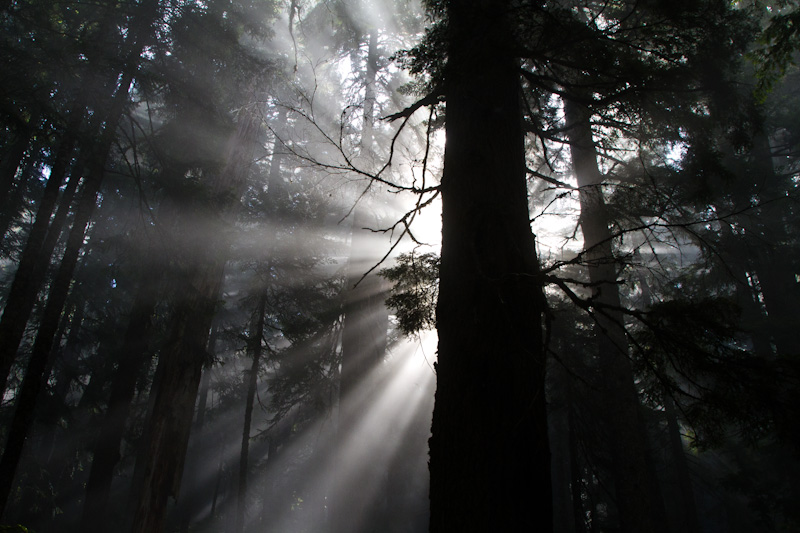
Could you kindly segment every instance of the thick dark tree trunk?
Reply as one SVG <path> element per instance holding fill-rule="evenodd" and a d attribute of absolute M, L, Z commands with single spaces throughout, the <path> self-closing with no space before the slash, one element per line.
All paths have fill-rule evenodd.
<path fill-rule="evenodd" d="M 248 386 L 245 407 L 239 466 L 236 525 L 236 533 L 243 533 L 246 523 L 246 514 L 248 485 L 247 481 L 251 426 L 252 422 L 252 414 L 258 382 L 258 374 L 262 350 L 262 342 L 266 304 L 266 288 L 259 298 L 256 310 L 254 314 L 248 341 L 252 362 L 248 377 Z"/>
<path fill-rule="evenodd" d="M 617 265 L 613 255 L 613 240 L 602 190 L 603 180 L 598 167 L 597 154 L 590 123 L 591 113 L 587 108 L 565 100 L 565 113 L 575 174 L 578 182 L 581 208 L 580 223 L 584 238 L 584 252 L 592 288 L 593 317 L 595 321 L 595 334 L 602 363 L 603 395 L 609 430 L 616 496 L 622 531 L 630 533 L 666 531 L 666 514 L 660 496 L 653 494 L 652 487 L 657 486 L 651 478 L 645 429 L 639 411 L 639 403 L 628 353 L 628 344 L 617 281 Z"/>
<path fill-rule="evenodd" d="M 436 395 L 430 443 L 430 468 L 431 532 L 474 531 L 551 531 L 552 525 L 550 466 L 544 383 L 545 368 L 541 318 L 544 304 L 534 241 L 529 224 L 518 63 L 512 55 L 511 21 L 507 20 L 510 1 L 449 2 L 449 40 L 445 87 L 447 109 L 445 163 L 442 181 L 442 247 L 437 325 L 439 336 Z"/>
<path fill-rule="evenodd" d="M 754 288 L 756 307 L 765 309 L 766 314 L 761 321 L 762 325 L 753 336 L 766 338 L 766 344 L 773 344 L 778 355 L 800 355 L 800 335 L 796 334 L 800 323 L 795 305 L 800 297 L 800 284 L 795 276 L 798 256 L 792 245 L 794 239 L 788 229 L 792 215 L 792 203 L 779 201 L 793 185 L 786 183 L 786 178 L 777 174 L 773 163 L 770 143 L 763 124 L 753 137 L 753 146 L 749 168 L 738 164 L 733 169 L 739 181 L 736 199 L 738 205 L 747 205 L 757 196 L 763 203 L 758 209 L 757 216 L 750 217 L 747 223 L 749 237 L 739 234 L 732 236 L 742 245 L 749 247 L 753 245 L 753 235 L 757 236 L 756 247 L 745 254 L 748 274 L 757 276 L 748 280 L 754 282 L 757 278 L 758 286 Z M 774 349 L 770 346 L 760 352 L 772 355 Z M 734 262 L 741 259 L 741 254 L 733 258 Z M 732 149 L 727 147 L 733 158 Z"/>
<path fill-rule="evenodd" d="M 169 340 L 161 352 L 159 363 L 161 375 L 158 384 L 151 393 L 154 397 L 153 407 L 141 457 L 145 462 L 140 491 L 136 498 L 137 504 L 133 525 L 133 532 L 149 533 L 162 531 L 169 496 L 177 497 L 198 387 L 204 362 L 209 330 L 216 308 L 216 303 L 224 262 L 218 259 L 190 274 L 191 283 L 186 287 L 185 295 L 174 312 L 171 322 Z"/>

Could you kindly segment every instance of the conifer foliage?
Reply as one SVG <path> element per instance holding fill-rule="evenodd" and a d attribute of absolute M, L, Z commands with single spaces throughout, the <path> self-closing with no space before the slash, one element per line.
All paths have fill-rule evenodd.
<path fill-rule="evenodd" d="M 503 531 L 712 533 L 798 530 L 800 379 L 798 211 L 798 8 L 793 1 L 659 0 L 95 0 L 87 1 L 5 0 L 0 3 L 0 440 L 0 531 L 339 532 Z"/>

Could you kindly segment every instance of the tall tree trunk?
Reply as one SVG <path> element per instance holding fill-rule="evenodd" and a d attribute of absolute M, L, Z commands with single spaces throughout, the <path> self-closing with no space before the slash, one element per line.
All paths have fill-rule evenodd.
<path fill-rule="evenodd" d="M 591 111 L 587 108 L 566 99 L 565 112 L 573 164 L 578 183 L 581 209 L 580 224 L 584 239 L 584 250 L 592 291 L 593 317 L 595 321 L 595 334 L 602 363 L 603 394 L 609 430 L 616 496 L 622 531 L 629 533 L 666 531 L 666 514 L 660 497 L 651 493 L 656 481 L 651 479 L 645 428 L 639 412 L 639 403 L 628 353 L 628 344 L 617 281 L 617 264 L 613 255 L 613 240 L 602 189 L 603 179 L 598 167 L 597 156 L 590 123 Z"/>
<path fill-rule="evenodd" d="M 189 533 L 192 522 L 198 515 L 206 501 L 203 497 L 203 493 L 207 492 L 202 467 L 212 462 L 212 440 L 208 438 L 205 423 L 205 417 L 210 389 L 211 369 L 206 369 L 202 375 L 198 396 L 196 412 L 189 449 L 191 453 L 187 452 L 187 467 L 182 484 L 181 499 L 179 512 L 180 516 L 180 533 Z M 215 349 L 219 333 L 216 324 L 212 329 L 209 339 L 207 350 L 210 359 L 215 357 Z"/>
<path fill-rule="evenodd" d="M 372 516 L 379 512 L 375 499 L 386 473 L 385 466 L 364 460 L 357 465 L 349 464 L 348 457 L 352 457 L 352 449 L 348 449 L 348 442 L 358 429 L 369 403 L 364 394 L 371 372 L 376 369 L 384 358 L 387 344 L 388 310 L 385 305 L 386 289 L 384 280 L 375 274 L 364 276 L 381 258 L 381 250 L 376 251 L 372 233 L 365 228 L 374 227 L 376 221 L 368 198 L 365 194 L 354 208 L 350 253 L 345 290 L 343 316 L 341 373 L 339 383 L 339 413 L 335 447 L 337 455 L 334 492 L 331 496 L 332 517 L 331 530 L 346 533 L 362 531 Z M 365 93 L 361 150 L 365 166 L 373 163 L 375 85 L 378 67 L 377 31 L 373 31 L 368 38 L 368 49 L 364 79 Z M 349 487 L 360 487 L 356 491 Z"/>
<path fill-rule="evenodd" d="M 70 382 L 75 373 L 75 368 L 77 361 L 68 362 L 72 353 L 77 359 L 77 354 L 74 350 L 79 336 L 74 332 L 80 329 L 80 324 L 83 320 L 84 310 L 84 304 L 82 300 L 77 306 L 74 301 L 67 304 L 62 317 L 61 322 L 55 336 L 51 353 L 48 357 L 49 363 L 44 373 L 48 377 L 53 371 L 55 384 L 52 388 L 52 396 L 49 401 L 51 405 L 66 406 Z M 64 430 L 59 423 L 59 409 L 51 419 L 43 412 L 38 421 L 44 423 L 43 433 L 40 437 L 42 454 L 46 459 L 47 469 L 55 479 L 60 479 L 62 471 L 70 469 L 64 465 L 71 452 L 70 447 L 57 445 L 59 434 Z M 59 345 L 69 322 L 69 332 L 66 344 L 63 349 Z M 60 357 L 63 362 L 59 365 L 54 364 Z M 58 367 L 54 373 L 52 367 Z"/>
<path fill-rule="evenodd" d="M 44 373 L 61 313 L 69 291 L 70 285 L 84 240 L 87 227 L 97 205 L 97 198 L 105 173 L 105 168 L 123 111 L 129 100 L 129 92 L 144 44 L 144 38 L 157 14 L 158 0 L 145 0 L 135 24 L 131 29 L 125 67 L 115 93 L 109 103 L 101 137 L 92 149 L 87 174 L 59 269 L 52 284 L 23 382 L 16 401 L 15 409 L 2 459 L 0 459 L 0 517 L 5 510 L 24 443 L 34 418 L 34 408 L 38 394 L 44 383 Z M 15 350 L 4 336 L 0 354 L 1 370 L 5 371 L 6 376 L 0 375 L 0 380 L 8 377 L 5 368 L 10 353 L 12 361 Z"/>
<path fill-rule="evenodd" d="M 82 119 L 82 115 L 77 111 L 83 108 L 83 101 L 79 98 L 72 111 L 54 163 L 52 172 L 34 224 L 36 232 L 32 229 L 17 271 L 7 303 L 0 321 L 0 396 L 4 390 L 7 378 L 33 305 L 32 301 L 42 282 L 36 282 L 52 252 L 44 249 L 43 242 L 53 234 L 56 238 L 61 229 L 50 223 L 50 216 L 55 205 L 59 187 L 67 171 Z M 92 147 L 82 146 L 81 152 L 88 160 L 88 170 L 81 202 L 76 208 L 76 215 L 70 239 L 75 232 L 85 232 L 85 227 L 93 211 L 104 174 L 104 168 L 124 110 L 129 101 L 129 92 L 153 23 L 158 14 L 159 0 L 143 0 L 129 30 L 125 45 L 125 54 L 122 58 L 123 70 L 113 93 L 100 108 L 104 111 L 97 121 L 102 127 L 98 142 Z M 86 221 L 79 223 L 82 213 L 87 214 Z M 72 175 L 70 182 L 76 180 L 73 186 L 77 186 L 77 177 Z M 12 293 L 15 299 L 12 307 Z M 20 276 L 19 286 L 15 287 Z M 78 250 L 73 250 L 77 257 Z M 62 264 L 70 262 L 62 260 Z"/>
<path fill-rule="evenodd" d="M 236 527 L 235 532 L 243 533 L 246 523 L 246 510 L 248 486 L 247 482 L 249 449 L 253 407 L 258 383 L 258 372 L 261 358 L 264 321 L 266 306 L 266 289 L 264 289 L 258 301 L 257 308 L 254 314 L 248 341 L 252 362 L 248 377 L 248 385 L 245 405 L 244 420 L 240 453 L 238 484 Z"/>
<path fill-rule="evenodd" d="M 0 517 L 4 510 L 13 484 L 13 480 L 26 437 L 33 422 L 36 399 L 44 383 L 48 359 L 64 304 L 66 300 L 89 221 L 96 207 L 96 199 L 102 179 L 106 157 L 110 148 L 113 132 L 105 132 L 102 145 L 84 187 L 82 196 L 77 208 L 74 222 L 69 235 L 64 255 L 50 291 L 40 323 L 23 382 L 16 400 L 15 411 L 0 466 Z M 116 129 L 116 120 L 108 126 Z"/>
<path fill-rule="evenodd" d="M 46 279 L 52 256 L 60 239 L 73 203 L 74 197 L 81 181 L 81 173 L 91 155 L 88 150 L 83 150 L 73 165 L 56 211 L 49 223 L 49 227 L 43 228 L 46 232 L 43 241 L 39 240 L 40 234 L 35 236 L 35 246 L 29 246 L 34 233 L 32 228 L 29 239 L 20 261 L 8 298 L 6 308 L 13 306 L 15 312 L 9 313 L 8 322 L 4 324 L 6 319 L 4 314 L 0 328 L 4 327 L 9 351 L 15 342 L 14 354 L 21 341 L 25 327 L 33 310 L 37 295 Z M 20 274 L 21 269 L 25 274 Z"/>
<path fill-rule="evenodd" d="M 37 211 L 36 217 L 30 231 L 15 274 L 0 321 L 0 397 L 4 392 L 9 373 L 25 331 L 25 327 L 35 304 L 36 295 L 40 289 L 52 250 L 47 253 L 42 253 L 49 227 L 51 232 L 61 229 L 50 224 L 51 216 L 57 202 L 59 190 L 69 167 L 78 132 L 77 129 L 81 119 L 74 113 L 67 127 L 56 154 L 50 175 Z M 78 181 L 77 177 L 73 176 L 70 181 Z"/>
<path fill-rule="evenodd" d="M 15 137 L 11 144 L 2 156 L 2 160 L 0 160 L 0 205 L 9 209 L 8 201 L 18 169 L 22 164 L 31 136 L 31 125 L 19 121 Z"/>
<path fill-rule="evenodd" d="M 61 362 L 57 370 L 54 381 L 53 394 L 56 400 L 61 403 L 66 403 L 71 383 L 80 377 L 78 368 L 80 355 L 81 331 L 85 314 L 85 301 L 80 297 L 78 302 L 74 302 L 75 298 L 72 298 L 74 304 L 66 306 L 68 310 L 72 307 L 72 312 L 65 312 L 65 317 L 70 316 L 66 343 L 61 353 Z M 56 335 L 57 340 L 61 335 Z"/>
<path fill-rule="evenodd" d="M 436 393 L 430 444 L 430 532 L 473 531 L 551 531 L 552 525 L 550 462 L 546 415 L 541 318 L 544 304 L 534 241 L 529 224 L 518 60 L 512 56 L 511 21 L 507 20 L 512 1 L 448 2 L 449 44 L 445 80 L 447 114 L 444 171 L 442 181 L 442 245 L 437 327 L 439 334 Z"/>
<path fill-rule="evenodd" d="M 734 201 L 737 206 L 748 205 L 757 197 L 762 203 L 757 209 L 757 216 L 750 216 L 745 223 L 748 234 L 733 234 L 729 227 L 725 227 L 726 236 L 738 245 L 739 254 L 732 258 L 731 263 L 740 263 L 744 254 L 747 273 L 742 277 L 759 283 L 753 287 L 757 308 L 762 309 L 760 324 L 754 327 L 753 338 L 757 352 L 772 357 L 775 351 L 780 355 L 800 355 L 800 337 L 796 332 L 800 322 L 797 317 L 796 303 L 800 297 L 800 283 L 795 276 L 798 258 L 788 228 L 792 215 L 790 202 L 778 201 L 794 186 L 776 174 L 772 158 L 772 151 L 764 125 L 760 124 L 753 138 L 753 147 L 749 159 L 742 162 L 730 145 L 723 145 L 724 152 L 732 164 L 732 171 L 736 174 L 738 182 L 734 192 Z M 748 248 L 747 253 L 741 254 L 742 246 Z M 766 350 L 760 347 L 768 345 Z"/>
<path fill-rule="evenodd" d="M 161 352 L 159 363 L 161 375 L 158 384 L 151 392 L 154 397 L 153 407 L 147 430 L 144 450 L 140 457 L 145 461 L 140 491 L 136 497 L 137 504 L 132 531 L 145 533 L 162 531 L 169 496 L 177 497 L 200 377 L 206 360 L 204 347 L 207 343 L 209 330 L 215 311 L 224 262 L 217 259 L 209 264 L 190 273 L 191 285 L 184 288 L 188 291 L 176 307 L 171 320 L 169 340 Z"/>
<path fill-rule="evenodd" d="M 161 375 L 158 386 L 153 389 L 154 400 L 143 451 L 143 479 L 135 497 L 135 510 L 132 533 L 155 533 L 163 530 L 168 498 L 177 499 L 202 369 L 208 358 L 205 349 L 207 345 L 211 323 L 215 314 L 219 290 L 230 244 L 225 235 L 213 224 L 231 215 L 242 194 L 252 160 L 253 144 L 257 130 L 256 113 L 251 109 L 244 109 L 239 119 L 237 131 L 230 140 L 226 167 L 209 186 L 209 198 L 213 199 L 212 211 L 207 215 L 208 227 L 201 231 L 203 242 L 202 249 L 194 250 L 189 260 L 192 264 L 185 275 L 181 299 L 177 303 L 171 319 L 169 339 L 161 352 L 158 371 Z"/>
<path fill-rule="evenodd" d="M 84 531 L 101 533 L 110 529 L 108 521 L 108 509 L 111 486 L 115 468 L 120 458 L 120 448 L 133 399 L 135 395 L 136 383 L 142 369 L 147 360 L 146 353 L 152 327 L 152 318 L 156 305 L 155 287 L 150 286 L 150 280 L 143 280 L 143 284 L 138 290 L 132 309 L 111 387 L 111 393 L 107 409 L 93 447 L 93 457 L 88 480 L 86 486 L 86 497 L 83 509 L 81 527 Z"/>
<path fill-rule="evenodd" d="M 11 227 L 14 219 L 24 206 L 23 202 L 34 172 L 35 165 L 38 161 L 37 157 L 32 154 L 25 159 L 21 169 L 15 186 L 6 199 L 3 204 L 0 204 L 0 243 L 5 244 L 6 235 Z"/>

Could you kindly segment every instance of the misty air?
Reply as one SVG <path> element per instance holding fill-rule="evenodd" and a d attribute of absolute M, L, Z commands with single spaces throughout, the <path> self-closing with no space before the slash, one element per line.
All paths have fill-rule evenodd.
<path fill-rule="evenodd" d="M 800 300 L 800 3 L 791 0 L 0 0 L 0 529 L 3 533 L 506 533 L 765 533 L 800 530 L 800 316 L 793 308 Z"/>

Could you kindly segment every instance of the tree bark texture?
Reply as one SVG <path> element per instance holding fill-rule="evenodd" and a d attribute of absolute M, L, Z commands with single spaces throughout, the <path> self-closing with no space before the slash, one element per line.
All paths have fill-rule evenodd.
<path fill-rule="evenodd" d="M 448 62 L 445 73 L 446 117 L 445 165 L 441 186 L 443 213 L 440 291 L 437 313 L 439 343 L 436 392 L 430 446 L 430 532 L 475 531 L 551 531 L 552 525 L 550 463 L 544 387 L 545 359 L 542 347 L 542 323 L 543 300 L 534 240 L 529 224 L 518 63 L 514 57 L 507 11 L 512 2 L 482 1 L 448 3 L 449 31 Z"/>
<path fill-rule="evenodd" d="M 580 224 L 584 239 L 584 252 L 592 290 L 593 317 L 595 321 L 595 335 L 598 346 L 603 383 L 602 395 L 607 415 L 617 503 L 622 532 L 666 531 L 665 512 L 660 496 L 651 493 L 655 483 L 651 478 L 645 429 L 639 412 L 640 408 L 628 352 L 628 344 L 617 281 L 617 265 L 613 253 L 613 240 L 602 189 L 603 179 L 598 167 L 596 146 L 593 141 L 589 109 L 567 100 L 565 104 L 565 113 L 574 169 L 578 184 L 581 209 Z"/>

